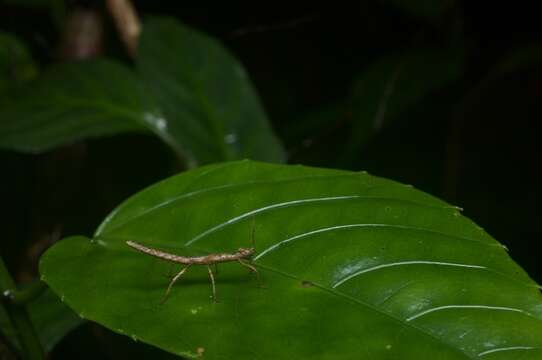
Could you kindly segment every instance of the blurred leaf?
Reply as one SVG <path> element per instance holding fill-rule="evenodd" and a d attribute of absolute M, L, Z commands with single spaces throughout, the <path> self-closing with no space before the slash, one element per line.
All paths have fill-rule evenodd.
<path fill-rule="evenodd" d="M 432 92 L 458 79 L 462 71 L 462 63 L 459 54 L 427 50 L 429 51 L 416 51 L 386 58 L 379 61 L 368 67 L 356 80 L 351 98 L 351 102 L 353 127 L 350 141 L 346 147 L 345 156 L 348 160 L 358 157 L 360 149 L 373 133 L 381 129 L 385 124 L 394 120 L 411 107 L 422 101 Z"/>
<path fill-rule="evenodd" d="M 502 246 L 471 221 L 459 214 L 456 208 L 411 187 L 363 173 L 242 161 L 202 167 L 165 180 L 137 194 L 118 207 L 102 224 L 92 240 L 82 237 L 71 237 L 58 242 L 44 254 L 39 266 L 44 280 L 80 314 L 115 331 L 187 357 L 203 354 L 206 359 L 337 359 L 356 358 L 379 359 L 539 359 L 542 353 L 542 299 L 537 286 L 509 257 Z M 209 300 L 210 286 L 205 268 L 192 267 L 174 288 L 168 301 L 160 303 L 169 279 L 181 267 L 133 250 L 124 243 L 131 240 L 174 253 L 187 255 L 226 252 L 250 246 L 252 230 L 255 235 L 256 254 L 254 261 L 266 287 L 260 288 L 243 267 L 235 263 L 222 264 L 217 275 L 217 304 Z"/>
<path fill-rule="evenodd" d="M 30 317 L 36 329 L 42 345 L 45 351 L 49 352 L 65 335 L 78 326 L 84 321 L 61 301 L 49 288 L 37 298 L 29 304 L 29 311 Z M 0 306 L 0 327 L 3 333 L 11 342 L 15 347 L 19 347 L 14 329 L 11 326 L 4 308 Z"/>
<path fill-rule="evenodd" d="M 36 67 L 25 45 L 17 38 L 12 34 L 0 32 L 0 96 L 11 91 L 21 84 L 33 78 L 37 73 Z"/>
<path fill-rule="evenodd" d="M 288 125 L 281 137 L 284 141 L 287 147 L 288 153 L 288 161 L 292 163 L 299 163 L 307 165 L 324 166 L 328 165 L 333 167 L 337 162 L 337 153 L 341 151 L 344 145 L 345 132 L 352 121 L 351 116 L 351 110 L 345 99 L 322 105 L 301 114 L 297 114 L 288 120 Z"/>
<path fill-rule="evenodd" d="M 532 44 L 513 49 L 496 61 L 456 106 L 453 131 L 449 141 L 454 146 L 448 147 L 448 156 L 451 160 L 443 177 L 446 197 L 456 199 L 469 208 L 470 213 L 476 215 L 479 222 L 491 228 L 493 233 L 500 236 L 507 245 L 514 248 L 514 258 L 520 261 L 535 280 L 542 281 L 542 268 L 533 247 L 542 234 L 539 224 L 539 207 L 541 174 L 536 164 L 541 150 L 540 133 L 536 127 L 542 114 L 540 85 L 542 81 L 542 44 Z M 502 191 L 502 189 L 521 189 L 521 191 Z"/>
<path fill-rule="evenodd" d="M 0 306 L 0 330 L 3 336 L 10 341 L 12 345 L 16 345 L 16 335 L 13 328 L 5 309 L 3 305 L 1 303 Z"/>
<path fill-rule="evenodd" d="M 465 162 L 470 163 L 480 159 L 481 151 L 475 151 L 478 156 L 474 158 L 470 155 L 461 161 L 464 155 L 463 147 L 468 145 L 464 141 L 475 133 L 478 126 L 488 121 L 488 125 L 481 125 L 484 129 L 496 127 L 493 123 L 510 109 L 514 109 L 511 116 L 521 122 L 521 118 L 537 118 L 537 112 L 539 100 L 528 91 L 530 86 L 522 80 L 521 90 L 510 90 L 511 85 L 510 80 L 522 72 L 530 79 L 534 79 L 532 70 L 542 65 L 542 44 L 534 44 L 514 49 L 498 60 L 465 95 L 455 107 L 452 136 L 447 142 L 457 145 L 448 148 L 448 159 L 454 159 L 446 168 L 444 187 L 444 192 L 447 198 L 456 198 L 460 179 L 468 182 L 468 178 L 461 179 L 460 174 Z M 483 187 L 474 191 L 476 193 L 489 190 L 485 183 L 481 184 L 477 176 L 474 185 Z M 481 165 L 475 165 L 472 170 L 479 171 Z M 480 213 L 489 216 L 489 208 Z M 481 146 L 478 141 L 473 141 L 476 147 Z M 537 105 L 527 105 L 533 100 Z M 492 152 L 491 156 L 485 156 L 489 159 L 496 154 Z M 483 201 L 484 206 L 488 206 L 488 201 Z M 515 126 L 516 131 L 523 127 Z M 512 151 L 505 151 L 508 156 Z M 523 139 L 519 143 L 525 144 Z M 487 159 L 483 162 L 487 165 Z M 500 221 L 498 225 L 503 225 Z M 472 200 L 468 197 L 467 201 Z"/>
<path fill-rule="evenodd" d="M 288 125 L 287 132 L 284 136 L 288 142 L 296 142 L 300 140 L 317 137 L 325 133 L 337 123 L 346 122 L 349 120 L 346 113 L 346 105 L 342 102 L 337 102 L 320 106 L 318 109 L 312 110 L 294 118 L 292 120 Z"/>
<path fill-rule="evenodd" d="M 29 310 L 30 316 L 36 328 L 45 351 L 51 351 L 56 344 L 68 333 L 85 321 L 63 303 L 49 288 L 43 294 L 30 304 Z"/>
<path fill-rule="evenodd" d="M 414 1 L 408 0 L 379 0 L 382 2 L 395 7 L 413 16 L 434 22 L 439 21 L 444 13 L 455 5 L 456 1 L 454 0 L 418 0 Z"/>
<path fill-rule="evenodd" d="M 259 100 L 243 67 L 218 41 L 189 28 L 172 19 L 151 19 L 145 24 L 137 56 L 138 67 L 170 122 L 170 130 L 180 141 L 193 164 L 235 159 L 248 158 L 277 162 L 285 160 L 282 148 L 272 131 Z"/>
<path fill-rule="evenodd" d="M 535 44 L 515 49 L 507 54 L 496 63 L 488 74 L 486 80 L 497 77 L 506 75 L 513 72 L 520 71 L 527 68 L 542 65 L 542 44 Z"/>
<path fill-rule="evenodd" d="M 63 64 L 54 66 L 29 85 L 14 103 L 0 110 L 0 146 L 20 151 L 36 153 L 89 137 L 104 136 L 127 131 L 144 131 L 148 129 L 153 132 L 179 153 L 178 145 L 168 132 L 167 120 L 162 117 L 146 93 L 144 88 L 128 69 L 114 62 L 105 60 Z"/>

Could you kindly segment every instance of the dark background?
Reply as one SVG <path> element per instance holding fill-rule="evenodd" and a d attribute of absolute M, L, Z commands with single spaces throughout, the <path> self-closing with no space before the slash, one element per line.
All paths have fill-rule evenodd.
<path fill-rule="evenodd" d="M 395 1 L 375 0 L 351 3 L 255 2 L 250 3 L 202 1 L 168 2 L 135 1 L 136 6 L 143 19 L 151 14 L 169 15 L 222 40 L 245 66 L 259 93 L 276 132 L 286 147 L 289 163 L 362 170 L 409 184 L 463 208 L 465 214 L 510 249 L 511 256 L 538 282 L 542 282 L 542 268 L 539 264 L 541 226 L 538 205 L 541 198 L 540 144 L 538 136 L 542 111 L 542 26 L 535 2 L 442 1 L 443 10 L 436 13 L 406 10 Z M 39 155 L 27 155 L 0 150 L 3 237 L 2 254 L 18 280 L 25 281 L 35 276 L 38 256 L 57 238 L 75 234 L 90 234 L 110 210 L 129 195 L 179 170 L 169 150 L 155 138 L 141 135 L 120 135 L 109 138 L 86 141 Z M 381 58 L 421 48 L 443 49 L 462 59 L 462 74 L 445 86 L 433 91 L 376 130 L 371 128 L 363 145 L 344 157 L 344 140 L 350 136 L 356 119 L 344 103 L 360 73 Z M 25 6 L 14 0 L 0 3 L 0 30 L 16 33 L 29 47 L 35 59 L 43 66 L 61 60 L 58 51 L 63 31 L 49 10 L 39 5 Z M 135 350 L 128 340 L 87 325 L 68 336 L 55 350 L 55 356 L 80 357 L 115 356 L 111 349 L 90 350 L 82 355 L 74 344 L 90 349 L 89 343 L 124 342 L 131 352 L 152 351 L 141 345 Z M 76 8 L 90 9 L 104 15 L 105 31 L 103 53 L 129 63 L 111 21 L 107 18 L 101 2 L 70 1 L 65 4 L 68 13 Z M 521 54 L 524 48 L 532 49 L 514 70 L 505 72 L 494 71 L 505 57 Z M 88 332 L 100 333 L 99 337 L 88 340 Z"/>

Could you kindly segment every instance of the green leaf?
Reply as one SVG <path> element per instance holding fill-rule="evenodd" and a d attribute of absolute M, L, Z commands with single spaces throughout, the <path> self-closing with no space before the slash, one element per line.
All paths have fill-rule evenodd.
<path fill-rule="evenodd" d="M 63 303 L 53 292 L 48 289 L 37 298 L 30 303 L 28 307 L 30 318 L 39 336 L 43 349 L 47 352 L 51 351 L 54 347 L 64 336 L 83 322 L 81 318 Z M 11 326 L 7 315 L 4 308 L 0 306 L 0 327 L 3 333 L 11 342 L 15 347 L 19 347 L 14 329 Z"/>
<path fill-rule="evenodd" d="M 241 64 L 216 40 L 187 27 L 173 19 L 157 18 L 149 21 L 145 24 L 140 41 L 136 62 L 139 69 L 170 122 L 170 130 L 181 143 L 185 152 L 194 164 L 236 159 L 249 158 L 277 162 L 284 161 L 284 153 L 280 144 L 273 133 L 258 98 L 246 73 Z"/>
<path fill-rule="evenodd" d="M 4 307 L 1 303 L 0 306 L 0 330 L 2 335 L 14 344 L 16 343 L 16 335 L 14 331 L 15 331 L 11 323 Z"/>
<path fill-rule="evenodd" d="M 360 149 L 372 135 L 386 124 L 394 120 L 411 107 L 423 100 L 433 92 L 458 79 L 462 71 L 462 61 L 459 53 L 450 54 L 450 52 L 434 50 L 418 50 L 382 59 L 365 69 L 355 81 L 350 99 L 351 113 L 353 121 L 353 126 L 351 138 L 345 150 L 345 157 L 358 157 Z"/>
<path fill-rule="evenodd" d="M 52 291 L 48 290 L 30 304 L 29 309 L 30 316 L 36 328 L 45 351 L 51 351 L 54 347 L 64 336 L 83 323 L 85 321 L 63 303 Z"/>
<path fill-rule="evenodd" d="M 204 167 L 169 178 L 137 194 L 118 207 L 101 225 L 92 240 L 78 236 L 61 240 L 44 254 L 40 267 L 43 278 L 78 313 L 115 331 L 157 346 L 170 352 L 190 357 L 203 353 L 206 359 L 290 359 L 294 358 L 333 359 L 539 359 L 542 353 L 542 299 L 537 286 L 510 258 L 503 247 L 469 219 L 461 216 L 456 208 L 411 187 L 363 173 L 242 161 Z M 205 267 L 192 266 L 173 288 L 167 301 L 160 303 L 171 276 L 182 267 L 136 251 L 125 244 L 129 240 L 180 255 L 222 253 L 252 246 L 250 233 L 254 233 L 256 254 L 253 260 L 260 273 L 264 288 L 238 263 L 221 264 L 216 275 L 218 303 L 210 299 L 210 285 Z"/>
<path fill-rule="evenodd" d="M 104 136 L 129 131 L 142 131 L 151 130 L 159 136 L 175 150 L 177 146 L 175 140 L 171 138 L 167 130 L 167 121 L 162 117 L 146 94 L 143 87 L 128 69 L 117 63 L 105 60 L 96 60 L 77 63 L 70 63 L 53 66 L 35 81 L 31 83 L 19 97 L 19 101 L 5 108 L 0 110 L 0 147 L 26 152 L 39 153 L 61 145 L 90 137 Z"/>
<path fill-rule="evenodd" d="M 13 35 L 8 33 L 0 32 L 0 95 L 3 95 L 15 89 L 19 85 L 33 78 L 37 73 L 36 67 L 26 46 L 18 38 Z"/>

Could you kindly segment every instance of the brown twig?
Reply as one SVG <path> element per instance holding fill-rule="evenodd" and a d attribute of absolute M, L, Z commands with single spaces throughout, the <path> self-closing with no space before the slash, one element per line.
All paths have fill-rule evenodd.
<path fill-rule="evenodd" d="M 128 52 L 132 57 L 135 55 L 141 31 L 141 26 L 139 18 L 133 4 L 128 0 L 107 0 L 106 3 L 107 7 L 111 14 L 118 30 L 120 34 L 121 39 L 125 45 Z"/>

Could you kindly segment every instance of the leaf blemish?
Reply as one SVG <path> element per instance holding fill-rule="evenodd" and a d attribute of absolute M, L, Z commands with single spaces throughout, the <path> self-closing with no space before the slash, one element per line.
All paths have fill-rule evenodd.
<path fill-rule="evenodd" d="M 311 287 L 315 285 L 310 281 L 306 280 L 302 280 L 304 281 L 301 281 L 301 286 L 304 287 Z"/>
<path fill-rule="evenodd" d="M 196 307 L 198 308 L 193 308 L 190 310 L 191 314 L 195 315 L 196 314 L 203 308 L 201 307 Z"/>
<path fill-rule="evenodd" d="M 205 353 L 205 348 L 203 347 L 198 347 L 196 351 L 197 352 L 197 356 L 199 357 L 203 356 L 204 351 Z"/>

